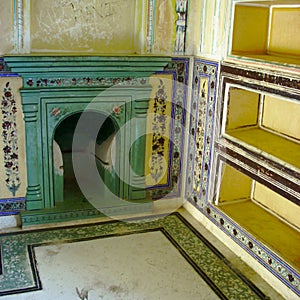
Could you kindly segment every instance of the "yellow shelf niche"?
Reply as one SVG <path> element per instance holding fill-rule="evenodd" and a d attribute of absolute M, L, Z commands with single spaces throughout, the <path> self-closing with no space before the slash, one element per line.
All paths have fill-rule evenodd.
<path fill-rule="evenodd" d="M 226 124 L 223 125 L 223 133 L 227 138 L 237 140 L 247 146 L 259 153 L 264 152 L 265 156 L 269 156 L 278 162 L 300 172 L 300 105 L 295 100 L 280 97 L 276 95 L 266 94 L 261 94 L 256 91 L 247 90 L 234 86 L 230 86 L 226 106 Z"/>
<path fill-rule="evenodd" d="M 280 256 L 284 260 L 295 268 L 300 270 L 300 221 L 299 217 L 300 213 L 300 207 L 261 184 L 253 180 L 249 177 L 226 164 L 223 164 L 219 195 L 216 204 L 225 214 L 251 234 L 258 240 Z"/>
<path fill-rule="evenodd" d="M 253 60 L 260 60 L 274 63 L 296 65 L 300 65 L 300 37 L 299 33 L 300 27 L 300 1 L 293 1 L 288 0 L 284 1 L 260 1 L 238 2 L 234 8 L 234 19 L 232 31 L 231 50 L 231 54 L 236 56 L 249 58 Z"/>

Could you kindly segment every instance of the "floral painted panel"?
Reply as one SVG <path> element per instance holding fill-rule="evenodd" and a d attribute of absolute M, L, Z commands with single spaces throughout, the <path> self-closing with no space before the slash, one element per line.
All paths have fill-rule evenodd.
<path fill-rule="evenodd" d="M 4 87 L 1 105 L 2 117 L 2 135 L 4 159 L 4 165 L 6 172 L 6 179 L 5 177 L 6 186 L 12 194 L 12 196 L 16 196 L 16 191 L 19 189 L 21 182 L 19 174 L 18 151 L 18 133 L 17 126 L 16 115 L 18 111 L 16 106 L 16 102 L 12 93 L 11 87 L 8 81 Z"/>
<path fill-rule="evenodd" d="M 4 211 L 13 211 L 25 208 L 24 207 L 23 198 L 25 197 L 26 183 L 25 155 L 24 128 L 23 117 L 21 105 L 21 98 L 18 90 L 21 84 L 21 79 L 14 77 L 0 77 L 0 86 L 2 94 L 1 101 L 1 111 L 0 118 L 1 122 L 0 157 L 0 171 L 3 175 L 0 179 L 0 200 L 2 201 L 0 205 L 0 213 Z M 16 201 L 13 200 L 15 197 Z"/>
<path fill-rule="evenodd" d="M 172 74 L 160 74 L 151 76 L 151 84 L 154 88 L 154 92 L 150 99 L 147 121 L 147 130 L 148 136 L 146 149 L 150 149 L 146 153 L 146 158 L 145 171 L 147 175 L 146 180 L 147 186 L 160 185 L 166 185 L 169 179 L 168 176 L 169 175 L 168 168 L 170 167 L 168 162 L 169 158 L 170 141 L 170 129 L 172 117 L 171 115 L 172 109 L 173 83 L 172 78 Z"/>
<path fill-rule="evenodd" d="M 186 195 L 187 199 L 195 205 L 201 207 L 208 202 L 209 184 L 210 171 L 211 169 L 212 144 L 216 103 L 216 99 L 218 75 L 218 63 L 200 60 L 195 60 L 194 64 L 193 85 L 193 90 L 190 119 L 190 135 L 188 159 L 188 170 Z"/>
<path fill-rule="evenodd" d="M 171 98 L 166 93 L 165 81 L 160 82 L 157 87 L 154 99 L 154 110 L 156 113 L 152 126 L 154 140 L 152 146 L 152 157 L 163 157 L 168 166 L 167 183 L 158 183 L 148 187 L 148 191 L 153 199 L 159 199 L 163 197 L 176 197 L 180 196 L 181 177 L 184 139 L 184 129 L 186 117 L 186 108 L 188 84 L 188 78 L 189 58 L 172 58 L 172 60 L 161 74 L 172 74 L 173 88 Z M 154 177 L 162 171 L 162 162 L 158 159 L 154 159 L 150 165 L 151 173 Z M 169 111 L 168 105 L 171 105 L 171 111 Z M 166 136 L 161 139 L 163 132 Z M 166 130 L 168 125 L 170 129 Z M 167 142 L 169 145 L 165 146 Z M 170 133 L 168 137 L 168 132 Z"/>

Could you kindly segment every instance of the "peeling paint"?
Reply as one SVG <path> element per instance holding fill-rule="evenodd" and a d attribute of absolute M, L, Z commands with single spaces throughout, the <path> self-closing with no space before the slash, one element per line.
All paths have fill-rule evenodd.
<path fill-rule="evenodd" d="M 135 0 L 124 1 L 120 0 L 92 0 L 58 0 L 51 2 L 43 0 L 32 0 L 32 6 L 31 25 L 32 50 L 39 51 L 63 51 L 76 52 L 81 51 L 112 52 L 118 49 L 130 51 L 134 51 L 134 38 Z"/>

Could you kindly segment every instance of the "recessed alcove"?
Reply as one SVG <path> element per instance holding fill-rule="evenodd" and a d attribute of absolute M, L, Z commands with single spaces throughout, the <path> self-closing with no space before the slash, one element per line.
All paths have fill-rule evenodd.
<path fill-rule="evenodd" d="M 223 124 L 223 135 L 229 139 L 243 144 L 245 147 L 265 156 L 275 158 L 280 164 L 287 165 L 293 169 L 300 170 L 300 161 L 299 157 L 300 149 L 300 110 L 297 100 L 287 98 L 276 95 L 261 92 L 246 88 L 232 85 L 227 87 L 227 93 L 225 97 Z"/>
<path fill-rule="evenodd" d="M 230 54 L 235 56 L 279 64 L 300 65 L 300 39 L 299 35 L 300 21 L 300 2 L 296 0 L 295 1 L 289 0 L 279 1 L 257 1 L 237 2 L 234 7 L 233 16 L 233 22 Z"/>
<path fill-rule="evenodd" d="M 111 157 L 121 149 L 116 149 L 119 144 L 114 142 L 114 137 L 118 129 L 117 126 L 111 118 L 98 112 L 84 112 L 89 118 L 102 125 L 99 129 L 95 142 L 86 127 L 83 133 L 76 133 L 76 137 L 81 139 L 78 149 L 74 149 L 73 144 L 74 132 L 82 113 L 75 113 L 62 120 L 55 130 L 53 146 L 56 142 L 59 147 L 53 148 L 54 161 L 59 161 L 62 156 L 62 163 L 53 167 L 54 189 L 54 201 L 56 206 L 61 202 L 72 202 L 78 205 L 81 203 L 85 204 L 87 202 L 85 197 L 79 187 L 74 172 L 72 160 L 72 154 L 74 151 L 83 153 L 87 156 L 94 156 L 95 161 L 100 176 L 110 191 L 116 195 L 120 196 L 120 190 L 119 178 L 114 172 L 115 163 L 116 157 Z M 96 145 L 90 151 L 89 147 L 92 142 Z"/>
<path fill-rule="evenodd" d="M 280 195 L 233 167 L 226 163 L 220 164 L 220 181 L 219 190 L 215 204 L 219 209 L 240 226 L 246 230 L 259 241 L 268 247 L 288 263 L 300 271 L 300 233 L 300 223 L 298 217 L 300 213 L 300 207 L 286 199 Z"/>

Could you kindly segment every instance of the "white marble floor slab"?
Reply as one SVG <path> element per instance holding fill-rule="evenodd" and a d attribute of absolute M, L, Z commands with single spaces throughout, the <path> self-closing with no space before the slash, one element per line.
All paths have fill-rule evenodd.
<path fill-rule="evenodd" d="M 43 246 L 35 248 L 38 269 L 44 290 L 16 295 L 2 297 L 2 299 L 52 300 L 57 299 L 61 300 L 84 299 L 84 293 L 88 293 L 88 300 L 104 299 L 137 300 L 163 299 L 182 300 L 202 300 L 219 299 L 218 297 L 184 258 L 169 240 L 159 231 L 105 238 L 74 243 Z M 76 289 L 83 295 L 80 299 Z"/>

